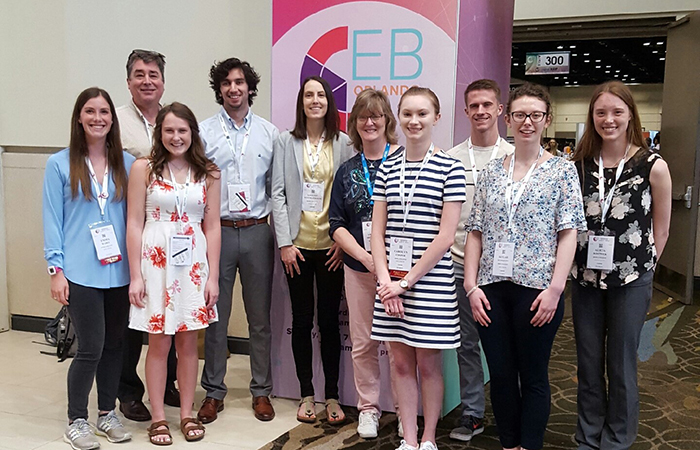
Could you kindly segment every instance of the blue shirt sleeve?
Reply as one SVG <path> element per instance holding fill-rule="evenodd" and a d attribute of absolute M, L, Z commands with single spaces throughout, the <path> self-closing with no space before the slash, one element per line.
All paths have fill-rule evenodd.
<path fill-rule="evenodd" d="M 66 174 L 62 173 L 56 157 L 52 155 L 47 162 L 44 179 L 43 192 L 43 206 L 44 250 L 44 256 L 49 266 L 64 268 L 64 235 L 63 231 L 64 211 L 64 186 L 68 180 Z"/>

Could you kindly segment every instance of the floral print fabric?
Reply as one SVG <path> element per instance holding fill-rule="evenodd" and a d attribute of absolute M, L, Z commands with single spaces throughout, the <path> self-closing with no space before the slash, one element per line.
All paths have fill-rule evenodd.
<path fill-rule="evenodd" d="M 146 220 L 142 237 L 142 253 L 141 266 L 146 294 L 144 298 L 145 308 L 131 306 L 129 327 L 143 332 L 173 334 L 177 332 L 206 328 L 210 322 L 218 320 L 216 309 L 208 311 L 205 305 L 204 288 L 209 272 L 207 261 L 207 243 L 201 228 L 206 200 L 206 186 L 204 181 L 190 184 L 188 191 L 186 209 L 183 213 L 182 222 L 182 233 L 193 236 L 193 253 L 192 264 L 188 266 L 177 266 L 169 265 L 167 255 L 170 237 L 180 232 L 177 210 L 175 206 L 176 192 L 174 186 L 167 180 L 156 180 L 147 188 L 146 205 Z"/>
<path fill-rule="evenodd" d="M 507 231 L 508 215 L 505 198 L 508 171 L 503 167 L 505 156 L 490 162 L 480 174 L 466 231 L 480 231 L 482 235 L 482 251 L 478 275 L 478 285 L 484 285 L 507 280 L 516 284 L 537 289 L 546 289 L 550 285 L 556 258 L 558 232 L 567 229 L 586 230 L 586 225 L 582 204 L 580 185 L 576 170 L 572 163 L 558 157 L 549 158 L 537 167 L 524 191 L 514 217 L 512 231 Z M 511 278 L 492 275 L 494 255 L 497 241 L 515 243 L 513 274 Z M 513 193 L 520 189 L 522 180 L 513 183 Z"/>
<path fill-rule="evenodd" d="M 581 163 L 577 163 L 576 167 L 582 180 L 584 208 L 589 231 L 578 235 L 577 251 L 571 273 L 581 285 L 602 288 L 623 286 L 637 279 L 645 273 L 655 268 L 657 258 L 652 229 L 652 198 L 649 177 L 653 164 L 662 157 L 658 154 L 640 149 L 626 163 L 623 171 L 614 191 L 609 213 L 605 223 L 605 234 L 615 236 L 614 267 L 610 272 L 586 269 L 588 246 L 588 236 L 600 231 L 602 225 L 598 186 L 598 159 L 586 161 L 581 169 Z M 606 196 L 614 183 L 616 167 L 604 169 Z"/>

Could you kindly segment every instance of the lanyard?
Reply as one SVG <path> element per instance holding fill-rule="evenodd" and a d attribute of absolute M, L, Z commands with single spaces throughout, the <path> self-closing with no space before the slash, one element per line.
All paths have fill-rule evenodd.
<path fill-rule="evenodd" d="M 86 160 L 93 187 L 94 186 L 97 196 L 97 201 L 102 215 L 104 218 L 106 202 L 109 196 L 108 191 L 109 178 L 108 171 L 108 165 L 106 160 L 105 163 L 105 172 L 103 177 L 102 186 L 100 187 L 94 168 L 88 156 Z"/>
<path fill-rule="evenodd" d="M 364 152 L 360 153 L 364 172 L 366 186 L 369 194 L 370 200 L 370 205 L 373 205 L 373 201 L 371 199 L 373 195 L 373 184 L 370 179 L 370 175 Z M 382 163 L 384 163 L 389 153 L 390 148 L 390 144 L 387 142 L 382 158 Z"/>
<path fill-rule="evenodd" d="M 231 153 L 234 164 L 237 165 L 238 173 L 238 182 L 243 182 L 243 161 L 250 137 L 250 128 L 245 132 L 239 156 L 237 159 L 236 156 L 235 146 L 230 134 L 228 128 L 222 115 L 220 113 L 219 118 L 220 124 Z M 239 130 L 237 134 L 241 134 Z"/>
<path fill-rule="evenodd" d="M 602 155 L 599 155 L 599 178 L 598 182 L 599 198 L 601 206 L 601 228 L 604 226 L 612 200 L 615 188 L 621 176 L 631 145 L 632 144 L 628 144 L 623 158 L 619 161 L 614 182 L 607 196 L 605 196 L 605 186 L 604 165 Z"/>
<path fill-rule="evenodd" d="M 522 179 L 520 188 L 513 198 L 513 177 L 515 161 L 515 153 L 513 153 L 510 162 L 506 190 L 506 206 L 508 209 L 508 230 L 512 229 L 512 223 L 518 206 L 523 193 L 536 167 L 539 160 L 542 156 L 544 151 L 544 147 L 540 147 L 537 159 L 533 163 L 524 178 Z"/>
<path fill-rule="evenodd" d="M 185 212 L 188 197 L 188 193 L 191 176 L 191 167 L 188 167 L 187 177 L 186 179 L 183 196 L 181 199 L 180 194 L 180 188 L 179 188 L 175 178 L 170 164 L 168 164 L 171 180 L 175 190 L 176 198 L 176 210 L 178 217 L 178 227 L 182 233 L 182 219 Z"/>
<path fill-rule="evenodd" d="M 153 142 L 152 143 L 153 137 L 151 127 L 151 126 L 145 117 L 136 105 L 134 103 L 134 106 L 138 113 L 145 126 L 146 132 L 149 142 L 149 146 L 153 147 L 152 146 Z"/>
<path fill-rule="evenodd" d="M 325 135 L 325 130 L 319 140 L 318 144 L 316 146 L 316 150 L 314 154 L 312 151 L 313 146 L 310 141 L 308 137 L 305 141 L 305 148 L 307 152 L 309 158 L 309 162 L 311 169 L 311 173 L 313 174 L 318 163 L 320 159 L 320 155 L 324 141 Z"/>
<path fill-rule="evenodd" d="M 419 167 L 418 171 L 415 176 L 413 184 L 408 194 L 408 198 L 405 200 L 405 179 L 406 151 L 402 152 L 402 157 L 400 175 L 399 184 L 400 182 L 400 197 L 402 208 L 404 212 L 403 217 L 403 229 L 405 229 L 409 212 L 413 197 L 414 196 L 419 176 L 422 170 L 434 152 L 434 145 L 432 142 Z"/>
<path fill-rule="evenodd" d="M 468 146 L 468 150 L 473 178 L 474 186 L 477 183 L 479 174 L 476 168 L 476 163 L 474 155 L 472 142 L 470 137 L 467 142 Z M 499 135 L 498 138 L 492 150 L 492 153 L 490 159 L 491 160 L 495 159 L 497 155 L 499 149 L 501 138 Z"/>

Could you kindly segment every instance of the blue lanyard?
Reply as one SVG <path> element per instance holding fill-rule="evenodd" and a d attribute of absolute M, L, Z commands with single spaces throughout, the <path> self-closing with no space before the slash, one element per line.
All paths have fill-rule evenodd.
<path fill-rule="evenodd" d="M 370 197 L 370 205 L 373 205 L 373 201 L 371 199 L 373 195 L 373 184 L 370 180 L 370 175 L 364 152 L 360 154 L 362 162 L 364 173 L 366 186 Z M 384 163 L 389 153 L 390 145 L 391 144 L 387 143 L 384 151 L 381 163 Z"/>

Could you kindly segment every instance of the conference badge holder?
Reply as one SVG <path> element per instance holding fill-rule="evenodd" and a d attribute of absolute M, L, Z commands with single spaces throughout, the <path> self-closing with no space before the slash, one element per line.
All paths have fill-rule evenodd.
<path fill-rule="evenodd" d="M 119 247 L 113 225 L 108 221 L 101 221 L 89 225 L 90 234 L 97 254 L 97 257 L 102 265 L 112 264 L 122 260 L 122 256 Z"/>
<path fill-rule="evenodd" d="M 325 188 L 325 182 L 303 182 L 302 197 L 302 210 L 308 212 L 321 212 L 323 209 L 324 192 Z"/>
<path fill-rule="evenodd" d="M 192 266 L 193 240 L 191 235 L 175 235 L 170 237 L 170 250 L 168 256 L 168 263 L 172 266 Z"/>
<path fill-rule="evenodd" d="M 363 221 L 362 224 L 362 231 L 363 237 L 364 249 L 369 252 L 371 249 L 371 240 L 372 222 L 370 221 Z"/>
<path fill-rule="evenodd" d="M 228 184 L 229 208 L 229 212 L 240 213 L 249 212 L 250 210 L 251 193 L 250 184 Z"/>
<path fill-rule="evenodd" d="M 413 241 L 412 236 L 405 234 L 398 236 L 392 236 L 390 239 L 390 250 L 388 267 L 390 276 L 394 278 L 402 279 L 406 276 L 412 267 L 413 247 Z"/>
<path fill-rule="evenodd" d="M 596 233 L 588 236 L 587 269 L 610 271 L 614 270 L 614 258 L 615 236 L 614 232 L 602 230 L 598 230 Z"/>
<path fill-rule="evenodd" d="M 492 274 L 496 276 L 512 278 L 513 274 L 514 256 L 515 244 L 508 242 L 497 242 L 495 248 L 493 261 Z"/>

